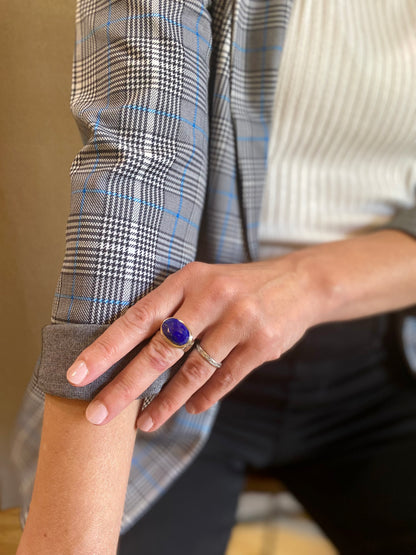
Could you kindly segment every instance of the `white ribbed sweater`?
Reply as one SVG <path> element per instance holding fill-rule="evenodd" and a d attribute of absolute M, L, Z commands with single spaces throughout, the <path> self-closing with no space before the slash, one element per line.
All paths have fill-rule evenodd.
<path fill-rule="evenodd" d="M 259 230 L 260 258 L 281 253 L 304 245 L 334 240 L 373 229 L 387 221 L 397 208 L 414 206 L 416 198 L 416 0 L 295 0 L 285 42 L 276 90 L 273 119 L 270 136 L 267 180 L 265 185 Z"/>

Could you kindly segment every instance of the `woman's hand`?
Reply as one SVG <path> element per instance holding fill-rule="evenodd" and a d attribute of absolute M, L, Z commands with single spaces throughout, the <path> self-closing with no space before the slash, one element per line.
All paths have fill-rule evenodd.
<path fill-rule="evenodd" d="M 158 331 L 162 321 L 170 315 L 182 320 L 213 359 L 223 363 L 220 369 L 215 368 L 193 349 L 180 369 L 141 416 L 140 423 L 151 417 L 151 427 L 141 429 L 148 431 L 157 429 L 185 403 L 189 412 L 197 413 L 206 410 L 231 390 L 256 367 L 266 361 L 276 359 L 301 338 L 307 328 L 315 322 L 321 300 L 316 291 L 312 291 L 306 275 L 298 272 L 290 256 L 282 259 L 243 264 L 213 265 L 196 262 L 189 264 L 169 277 L 158 287 L 131 307 L 121 316 L 93 343 L 82 352 L 77 360 L 83 362 L 81 368 L 88 369 L 88 374 L 79 385 L 86 385 L 94 380 L 139 343 L 153 335 L 152 339 L 140 352 L 96 397 L 91 406 L 98 401 L 103 404 L 109 413 L 102 422 L 92 419 L 93 423 L 107 423 L 119 413 L 163 372 L 174 364 L 185 353 L 182 349 L 169 345 Z M 68 379 L 74 384 L 74 364 L 68 371 Z M 86 414 L 89 419 L 92 414 L 90 407 Z"/>
<path fill-rule="evenodd" d="M 214 265 L 196 262 L 189 264 L 166 279 L 162 284 L 131 307 L 98 338 L 82 352 L 68 371 L 67 376 L 71 383 L 83 386 L 93 381 L 143 340 L 152 337 L 135 358 L 101 391 L 87 408 L 86 416 L 92 423 L 101 424 L 109 422 L 144 391 L 159 375 L 174 364 L 183 354 L 183 350 L 169 345 L 158 331 L 163 319 L 172 316 L 183 321 L 211 357 L 223 365 L 216 369 L 193 348 L 181 368 L 140 416 L 138 424 L 143 431 L 155 431 L 184 404 L 189 412 L 196 413 L 206 410 L 228 393 L 255 368 L 267 361 L 276 359 L 296 343 L 310 326 L 325 322 L 352 319 L 416 304 L 416 240 L 400 231 L 384 230 L 364 236 L 303 249 L 280 258 L 244 264 Z"/>

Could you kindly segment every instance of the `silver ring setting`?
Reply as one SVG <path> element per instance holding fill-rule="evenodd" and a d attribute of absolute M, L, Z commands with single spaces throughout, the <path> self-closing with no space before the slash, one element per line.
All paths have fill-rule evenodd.
<path fill-rule="evenodd" d="M 195 342 L 195 346 L 198 352 L 208 363 L 216 368 L 220 368 L 222 366 L 222 362 L 218 362 L 209 355 L 203 348 L 198 340 Z"/>

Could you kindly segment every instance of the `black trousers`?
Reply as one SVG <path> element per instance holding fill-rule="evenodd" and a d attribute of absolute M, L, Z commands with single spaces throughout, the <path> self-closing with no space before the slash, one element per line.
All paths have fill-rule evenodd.
<path fill-rule="evenodd" d="M 408 369 L 397 346 L 388 314 L 376 317 L 320 326 L 309 331 L 300 342 L 278 360 L 263 365 L 255 370 L 222 400 L 220 409 L 208 442 L 190 466 L 128 532 L 120 537 L 118 555 L 221 555 L 225 553 L 235 519 L 237 501 L 249 469 L 261 469 L 281 480 L 302 504 L 342 554 L 416 555 L 416 380 Z"/>

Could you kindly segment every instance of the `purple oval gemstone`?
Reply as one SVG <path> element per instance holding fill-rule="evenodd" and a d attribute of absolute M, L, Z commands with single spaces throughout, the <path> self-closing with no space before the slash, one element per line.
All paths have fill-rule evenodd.
<path fill-rule="evenodd" d="M 173 317 L 165 320 L 162 324 L 162 331 L 166 338 L 179 347 L 186 345 L 190 337 L 190 333 L 186 326 L 179 320 Z"/>

